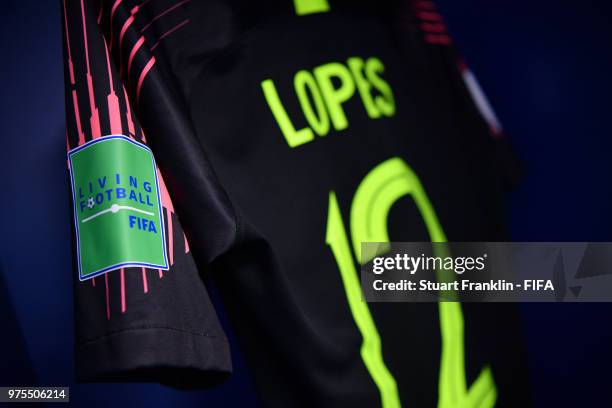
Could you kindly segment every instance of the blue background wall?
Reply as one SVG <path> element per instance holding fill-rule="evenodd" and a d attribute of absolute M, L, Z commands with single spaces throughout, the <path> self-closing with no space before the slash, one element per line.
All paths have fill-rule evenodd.
<path fill-rule="evenodd" d="M 612 217 L 608 209 L 612 186 L 608 181 L 612 135 L 610 128 L 612 84 L 612 5 L 609 1 L 437 0 L 458 47 L 481 82 L 525 164 L 527 179 L 509 198 L 513 240 L 612 241 Z M 34 382 L 44 385 L 64 385 L 73 383 L 71 276 L 68 188 L 66 184 L 60 13 L 58 1 L 4 2 L 0 25 L 3 61 L 1 65 L 3 134 L 0 158 L 2 165 L 0 223 L 0 320 L 6 330 L 0 331 L 0 382 L 20 384 Z M 612 305 L 528 304 L 523 306 L 525 329 L 536 406 L 598 406 L 609 399 L 607 393 L 612 375 L 608 369 L 612 363 Z M 239 360 L 235 377 L 219 389 L 207 392 L 180 392 L 156 385 L 79 385 L 72 388 L 72 400 L 94 406 L 132 405 L 170 403 L 192 406 L 251 405 L 254 394 Z"/>
<path fill-rule="evenodd" d="M 526 179 L 509 197 L 512 237 L 516 241 L 612 241 L 612 215 L 610 211 L 612 162 L 612 132 L 610 128 L 612 109 L 612 1 L 524 0 L 437 0 L 455 41 L 478 78 L 517 148 L 526 170 Z M 566 407 L 599 406 L 610 404 L 609 389 L 612 379 L 612 323 L 612 304 L 527 304 L 522 306 L 535 403 L 539 407 Z"/>

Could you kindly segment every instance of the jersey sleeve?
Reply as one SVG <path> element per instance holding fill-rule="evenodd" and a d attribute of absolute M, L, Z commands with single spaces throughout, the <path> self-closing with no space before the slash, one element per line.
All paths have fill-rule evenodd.
<path fill-rule="evenodd" d="M 231 239 L 233 232 L 232 220 L 210 173 L 202 165 L 189 167 L 198 148 L 191 145 L 190 130 L 184 119 L 174 114 L 171 94 L 156 94 L 161 100 L 151 99 L 156 92 L 164 92 L 150 47 L 138 30 L 130 28 L 133 10 L 88 0 L 62 0 L 65 68 L 67 144 L 74 217 L 74 304 L 76 331 L 76 372 L 78 381 L 129 381 L 160 382 L 183 387 L 202 386 L 217 382 L 232 371 L 229 347 L 204 282 L 204 267 L 198 268 L 191 251 L 195 245 L 204 248 L 200 265 L 206 265 Z M 183 213 L 178 203 L 190 202 L 190 193 L 184 179 L 198 184 L 199 196 L 199 210 Z M 183 216 L 207 225 L 204 233 L 191 235 L 183 229 Z M 144 93 L 149 93 L 147 106 L 137 103 Z"/>

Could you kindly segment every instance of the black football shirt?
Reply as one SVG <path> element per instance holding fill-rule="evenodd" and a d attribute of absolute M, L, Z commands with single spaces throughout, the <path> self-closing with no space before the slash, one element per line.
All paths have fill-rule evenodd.
<path fill-rule="evenodd" d="M 517 309 L 511 305 L 440 303 L 367 303 L 362 300 L 358 277 L 361 241 L 506 241 L 503 189 L 512 175 L 502 129 L 469 71 L 455 53 L 440 14 L 429 0 L 399 1 L 289 0 L 273 1 L 221 0 L 64 0 L 65 67 L 68 163 L 74 203 L 76 352 L 78 378 L 85 381 L 155 381 L 187 388 L 214 385 L 231 373 L 230 351 L 205 285 L 211 281 L 217 287 L 264 406 L 503 407 L 529 406 L 529 389 Z"/>

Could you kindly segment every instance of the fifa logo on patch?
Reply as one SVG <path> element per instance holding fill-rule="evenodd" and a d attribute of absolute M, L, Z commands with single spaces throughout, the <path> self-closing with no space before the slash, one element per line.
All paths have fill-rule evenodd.
<path fill-rule="evenodd" d="M 80 281 L 86 280 L 115 269 L 130 267 L 145 267 L 168 270 L 165 242 L 165 231 L 155 162 L 152 152 L 147 146 L 122 135 L 112 135 L 93 140 L 68 152 L 74 209 L 74 219 L 77 248 L 77 261 Z"/>

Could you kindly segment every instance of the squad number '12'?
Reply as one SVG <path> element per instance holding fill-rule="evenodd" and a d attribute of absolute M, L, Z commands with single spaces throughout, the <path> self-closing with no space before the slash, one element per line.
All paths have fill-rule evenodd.
<path fill-rule="evenodd" d="M 350 242 L 343 220 L 335 192 L 330 191 L 326 232 L 326 244 L 330 247 L 339 269 L 351 313 L 363 338 L 360 353 L 366 367 L 379 390 L 383 408 L 397 408 L 401 406 L 396 381 L 383 360 L 381 339 L 367 303 L 362 300 L 357 270 L 352 253 L 362 263 L 361 242 L 389 242 L 387 223 L 389 211 L 397 200 L 407 195 L 412 197 L 424 222 L 432 242 L 446 242 L 446 237 L 423 187 L 414 171 L 400 158 L 391 158 L 378 165 L 366 175 L 358 187 L 353 199 L 350 212 Z M 489 367 L 485 367 L 472 385 L 468 388 L 466 382 L 464 348 L 464 322 L 461 304 L 457 302 L 438 302 L 442 345 L 438 392 L 438 408 L 491 408 L 496 404 L 497 392 L 492 373 Z"/>

